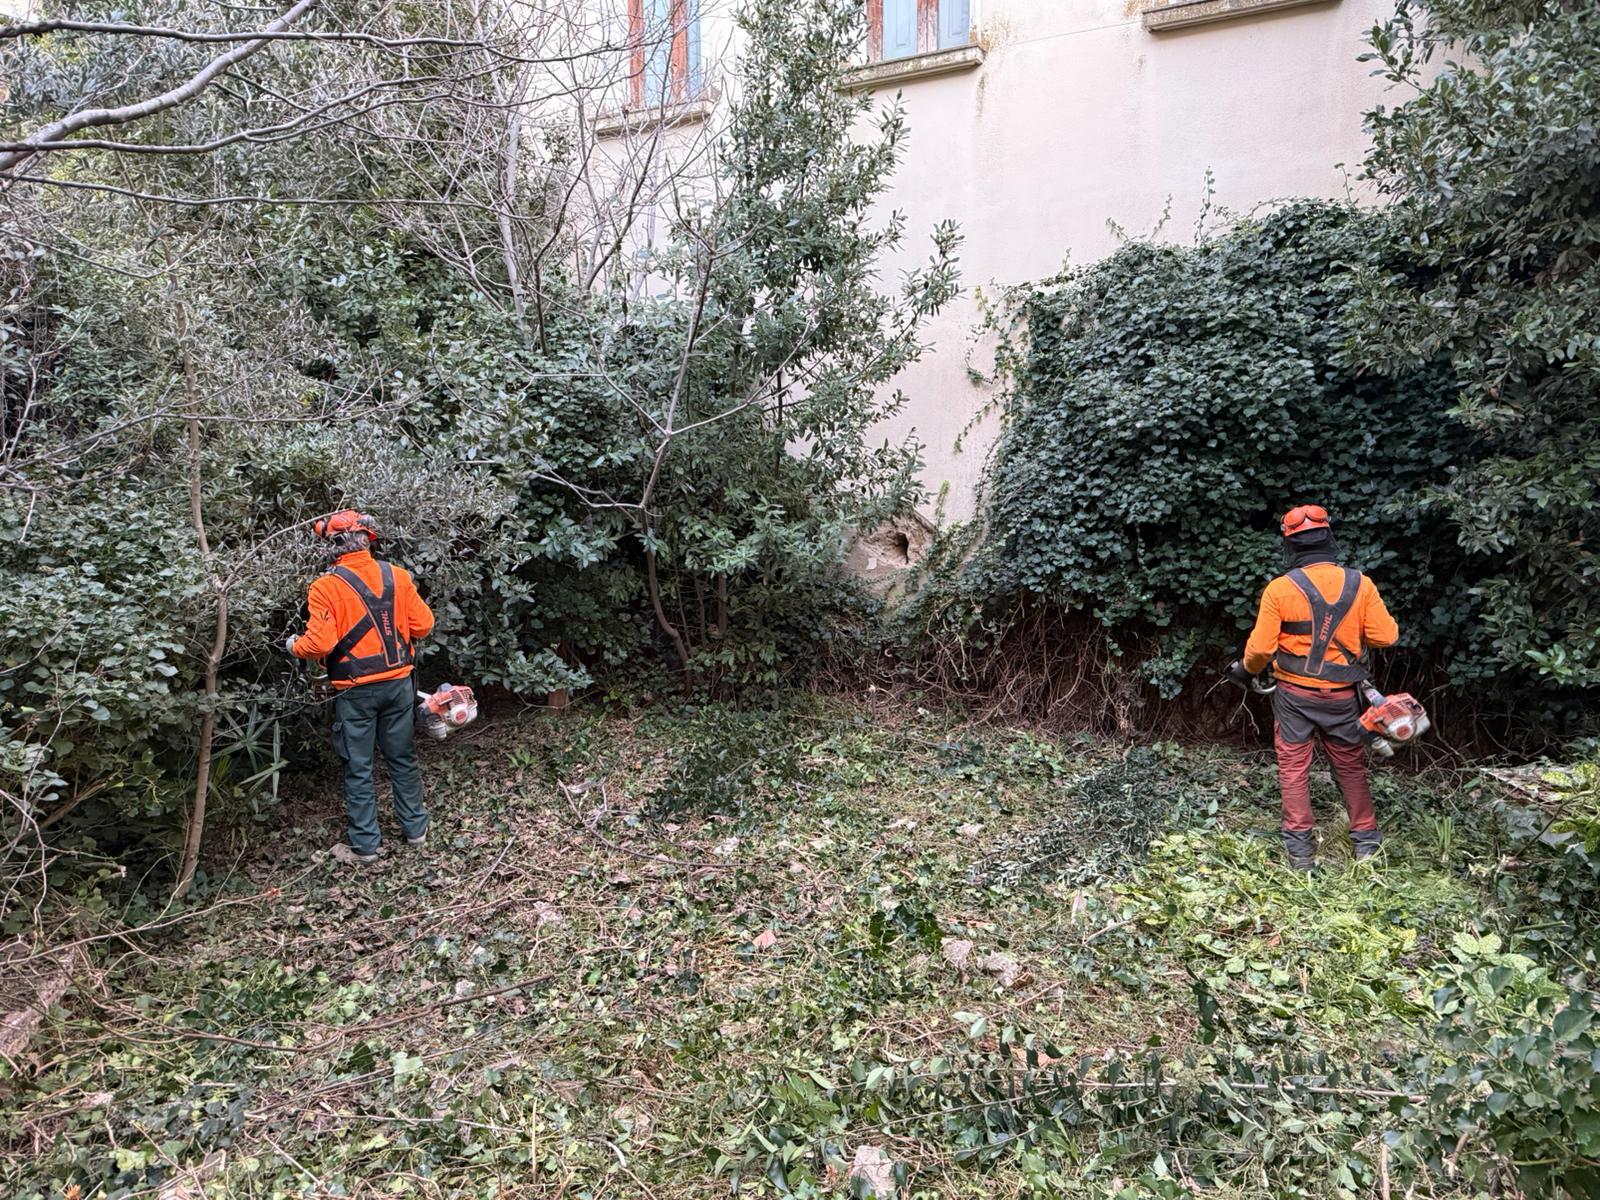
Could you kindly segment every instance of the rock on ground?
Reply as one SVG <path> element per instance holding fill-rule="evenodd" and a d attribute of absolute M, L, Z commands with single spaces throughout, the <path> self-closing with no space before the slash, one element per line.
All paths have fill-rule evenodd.
<path fill-rule="evenodd" d="M 876 1146 L 864 1145 L 858 1148 L 848 1175 L 851 1180 L 861 1179 L 863 1185 L 861 1191 L 864 1196 L 876 1197 L 880 1200 L 892 1200 L 896 1195 L 896 1187 L 893 1162 L 885 1151 Z"/>
<path fill-rule="evenodd" d="M 994 975 L 1003 987 L 1010 989 L 1015 986 L 1023 974 L 1023 967 L 1019 961 L 1007 954 L 996 952 L 985 956 L 978 962 L 978 966 L 987 973 Z"/>
<path fill-rule="evenodd" d="M 964 969 L 974 948 L 974 944 L 971 940 L 946 937 L 941 940 L 940 951 L 945 960 L 958 969 Z"/>
<path fill-rule="evenodd" d="M 74 973 L 83 971 L 87 965 L 80 951 L 61 959 L 46 959 L 32 972 L 17 966 L 0 984 L 0 1057 L 14 1061 L 24 1052 L 47 1011 L 62 999 L 73 983 Z"/>

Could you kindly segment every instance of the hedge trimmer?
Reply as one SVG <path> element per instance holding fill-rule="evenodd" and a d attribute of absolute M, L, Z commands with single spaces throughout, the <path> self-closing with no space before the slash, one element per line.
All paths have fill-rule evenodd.
<path fill-rule="evenodd" d="M 1381 757 L 1392 757 L 1396 746 L 1405 747 L 1431 729 L 1431 722 L 1422 704 L 1409 693 L 1398 693 L 1386 696 L 1367 680 L 1363 680 L 1357 687 L 1368 706 L 1359 718 L 1371 749 Z"/>

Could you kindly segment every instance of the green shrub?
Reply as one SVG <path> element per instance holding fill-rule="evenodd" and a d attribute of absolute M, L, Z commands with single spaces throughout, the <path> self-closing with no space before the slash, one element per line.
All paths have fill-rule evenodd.
<path fill-rule="evenodd" d="M 202 617 L 207 591 L 190 530 L 152 495 L 120 491 L 69 513 L 51 504 L 35 508 L 0 491 L 0 539 L 8 548 L 0 560 L 0 736 L 9 750 L 0 750 L 0 785 L 33 807 L 45 811 L 88 789 L 131 788 L 135 805 L 147 814 L 164 812 L 182 800 L 181 789 L 162 787 L 161 770 L 181 766 L 168 756 L 174 742 L 186 749 L 197 714 L 197 672 L 188 637 Z"/>
<path fill-rule="evenodd" d="M 1430 367 L 1393 379 L 1342 366 L 1343 316 L 1359 265 L 1381 261 L 1387 238 L 1383 218 L 1333 204 L 1300 202 L 1184 246 L 1133 241 L 1102 261 L 1011 292 L 994 312 L 1003 337 L 997 359 L 1004 426 L 986 476 L 979 550 L 920 601 L 958 627 L 976 614 L 1002 618 L 1019 602 L 1084 610 L 1118 643 L 1146 635 L 1144 674 L 1167 697 L 1175 696 L 1195 664 L 1236 654 L 1266 581 L 1282 569 L 1276 518 L 1291 505 L 1314 500 L 1329 507 L 1348 562 L 1373 574 L 1402 622 L 1404 647 L 1447 660 L 1458 679 L 1492 672 L 1474 617 L 1471 570 L 1444 518 L 1421 509 L 1417 497 L 1472 457 L 1470 438 L 1446 416 L 1455 392 L 1450 372 Z"/>
<path fill-rule="evenodd" d="M 1600 269 L 1595 252 L 1600 232 L 1600 5 L 1553 0 L 1404 0 L 1396 16 L 1373 30 L 1371 58 L 1408 101 L 1368 116 L 1373 141 L 1365 172 L 1389 201 L 1388 215 L 1411 268 L 1403 272 L 1364 265 L 1360 301 L 1352 313 L 1350 358 L 1403 376 L 1423 363 L 1447 362 L 1461 384 L 1451 418 L 1482 441 L 1480 453 L 1429 494 L 1428 502 L 1449 518 L 1464 548 L 1493 559 L 1493 569 L 1479 583 L 1482 617 L 1497 663 L 1508 670 L 1536 670 L 1545 683 L 1592 689 L 1600 682 L 1600 602 L 1596 598 L 1600 535 Z"/>
<path fill-rule="evenodd" d="M 1476 1000 L 1462 1003 L 1462 989 L 1448 986 L 1436 994 L 1436 1007 L 1448 1014 L 1437 1035 L 1441 1048 L 1417 1062 L 1427 1098 L 1407 1114 L 1409 1129 L 1387 1136 L 1404 1160 L 1423 1163 L 1435 1177 L 1455 1177 L 1489 1191 L 1512 1184 L 1533 1195 L 1563 1194 L 1584 1197 L 1600 1194 L 1600 1075 L 1595 1066 L 1600 1047 L 1595 1036 L 1595 996 L 1585 991 L 1570 991 L 1562 1000 L 1541 999 L 1532 1016 L 1506 1024 L 1478 1020 Z M 1478 992 L 1498 993 L 1513 981 L 1510 967 L 1496 967 L 1480 972 Z"/>

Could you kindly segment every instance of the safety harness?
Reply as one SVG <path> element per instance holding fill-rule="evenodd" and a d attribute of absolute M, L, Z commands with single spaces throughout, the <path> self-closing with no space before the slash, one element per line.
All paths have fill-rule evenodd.
<path fill-rule="evenodd" d="M 1354 604 L 1362 581 L 1360 572 L 1342 568 L 1343 582 L 1338 598 L 1330 603 L 1302 569 L 1294 568 L 1286 576 L 1305 597 L 1311 609 L 1311 619 L 1303 621 L 1283 621 L 1280 628 L 1283 633 L 1309 636 L 1312 642 L 1306 655 L 1292 655 L 1281 649 L 1274 656 L 1275 673 L 1288 673 L 1340 683 L 1355 684 L 1367 678 L 1367 672 L 1360 663 L 1358 654 L 1345 645 L 1334 635 Z M 1325 657 L 1330 646 L 1339 650 L 1346 659 L 1345 663 L 1328 662 Z"/>
<path fill-rule="evenodd" d="M 395 617 L 395 586 L 392 568 L 385 562 L 378 562 L 383 592 L 377 596 L 351 569 L 336 565 L 328 573 L 341 580 L 356 594 L 366 611 L 364 616 L 343 635 L 326 658 L 328 674 L 331 681 L 354 680 L 383 671 L 411 665 L 414 661 L 412 645 L 397 631 Z M 357 657 L 351 652 L 368 632 L 377 632 L 382 645 L 382 653 Z"/>

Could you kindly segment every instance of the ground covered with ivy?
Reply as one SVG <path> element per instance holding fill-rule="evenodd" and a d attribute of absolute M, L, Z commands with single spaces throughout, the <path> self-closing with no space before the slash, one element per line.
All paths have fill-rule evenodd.
<path fill-rule="evenodd" d="M 329 857 L 341 831 L 337 793 L 317 783 L 239 861 L 214 863 L 208 893 L 131 941 L 109 938 L 111 916 L 86 927 L 84 974 L 0 1082 L 4 1194 L 26 1197 L 548 1196 L 621 1197 L 898 1194 L 902 1196 L 1475 1194 L 1520 1168 L 1496 1121 L 1530 1108 L 1522 1093 L 1488 1112 L 1522 1062 L 1495 1056 L 1488 1034 L 1549 1035 L 1525 1086 L 1557 1088 L 1567 1058 L 1590 1070 L 1589 1008 L 1558 982 L 1581 962 L 1585 930 L 1555 876 L 1508 844 L 1481 773 L 1377 778 L 1389 842 L 1379 861 L 1354 865 L 1330 786 L 1319 781 L 1325 867 L 1309 880 L 1279 866 L 1271 763 L 1261 753 L 1122 746 L 984 726 L 912 706 L 810 699 L 774 712 L 574 712 L 486 722 L 429 754 L 433 841 L 358 870 Z M 1539 1128 L 1592 1158 L 1589 1092 Z M 1466 1082 L 1450 1074 L 1467 1062 L 1490 1065 Z"/>

